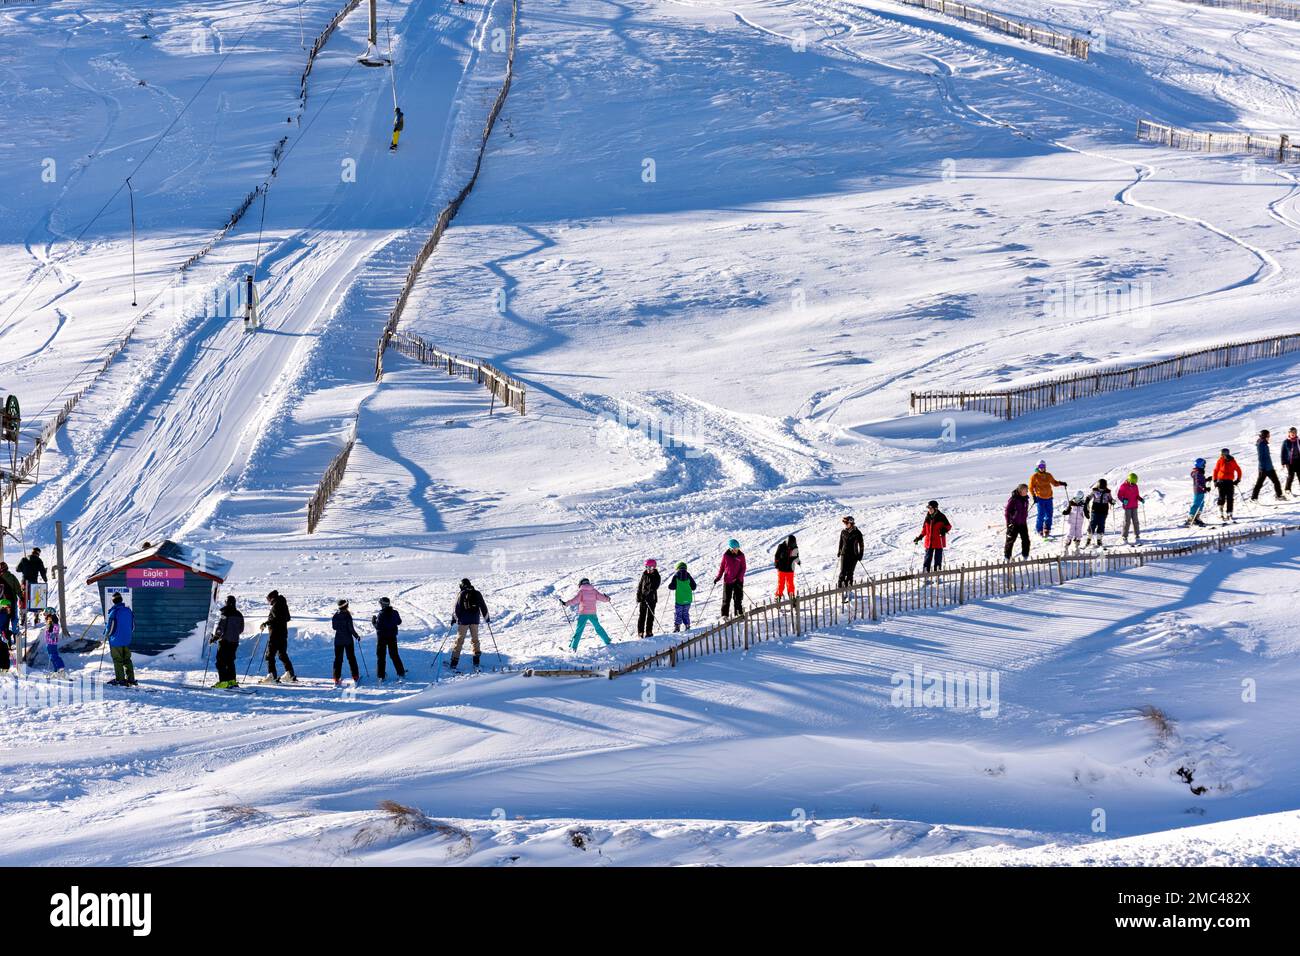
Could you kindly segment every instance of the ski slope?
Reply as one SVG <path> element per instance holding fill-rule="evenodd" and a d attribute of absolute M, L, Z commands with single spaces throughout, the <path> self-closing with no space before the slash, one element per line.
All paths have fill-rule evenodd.
<path fill-rule="evenodd" d="M 22 503 L 26 546 L 65 523 L 74 572 L 165 535 L 233 559 L 230 587 L 255 621 L 272 586 L 288 595 L 299 629 L 291 654 L 309 684 L 230 697 L 185 689 L 203 678 L 201 647 L 188 644 L 140 669 L 152 692 L 77 709 L 17 711 L 0 763 L 15 802 L 0 827 L 5 862 L 779 863 L 928 858 L 945 862 L 1294 862 L 1290 684 L 1296 649 L 1282 624 L 1295 569 L 1291 538 L 990 604 L 824 635 L 654 676 L 658 704 L 644 705 L 639 680 L 549 682 L 519 675 L 524 666 L 611 666 L 663 645 L 631 634 L 635 582 L 645 558 L 688 562 L 701 586 L 695 624 L 717 619 L 712 573 L 727 537 L 750 554 L 749 596 L 761 600 L 776 584 L 767 555 L 787 533 L 800 536 L 803 584 L 833 581 L 840 516 L 857 516 L 872 573 L 916 567 L 924 501 L 937 497 L 954 524 L 949 561 L 1000 558 L 1003 502 L 1040 457 L 1074 490 L 1139 472 L 1149 541 L 1184 541 L 1190 460 L 1232 446 L 1252 481 L 1254 433 L 1300 423 L 1300 370 L 1291 358 L 1069 405 L 1007 423 L 975 415 L 906 416 L 911 389 L 985 387 L 1295 328 L 1300 186 L 1289 168 L 1135 143 L 1139 117 L 1201 128 L 1295 129 L 1300 25 L 1165 0 L 1095 4 L 998 0 L 990 9 L 1094 38 L 1087 63 L 890 0 L 526 2 L 512 87 L 472 195 L 417 283 L 404 325 L 448 350 L 485 357 L 528 384 L 529 415 L 488 411 L 488 393 L 388 352 L 383 383 L 373 383 L 374 343 L 434 215 L 466 180 L 505 56 L 491 41 L 510 16 L 505 0 L 381 3 L 394 71 L 358 68 L 365 15 L 348 17 L 315 63 L 304 115 L 293 123 L 303 46 L 335 11 L 328 2 L 292 7 L 188 2 L 147 18 L 124 3 L 68 1 L 1 11 L 0 64 L 25 51 L 54 65 L 40 80 L 7 66 L 0 75 L 67 178 L 32 186 L 33 155 L 9 129 L 0 133 L 0 167 L 20 184 L 0 217 L 0 385 L 21 395 L 31 425 L 137 316 L 138 335 L 79 407 Z M 328 616 L 341 596 L 366 612 L 382 593 L 401 608 L 411 681 L 339 695 L 328 685 Z M 997 718 L 892 708 L 889 677 L 917 663 L 1000 673 L 1005 703 Z M 494 611 L 485 662 L 514 672 L 432 682 L 457 580 L 471 577 Z M 568 624 L 557 602 L 585 575 L 615 598 L 604 619 L 617 644 L 567 652 Z M 158 132 L 180 115 L 174 132 L 137 175 L 137 308 L 130 310 L 130 233 L 120 196 L 83 237 L 77 235 Z M 290 134 L 267 198 L 176 287 L 175 269 L 269 173 L 272 147 Z M 256 261 L 265 329 L 253 335 L 204 306 Z M 305 535 L 305 500 L 355 419 L 359 442 L 318 533 Z M 1064 288 L 1131 296 L 1134 312 L 1060 306 Z M 1247 524 L 1296 523 L 1300 506 L 1240 505 Z M 69 596 L 73 631 L 92 624 L 97 602 L 89 587 Z M 408 119 L 400 151 L 387 151 L 394 87 Z M 382 799 L 414 807 L 450 829 L 376 811 Z M 1195 797 L 1175 772 L 1190 760 L 1213 789 Z M 1142 711 L 1149 705 L 1173 717 L 1176 735 L 1162 740 Z M 1242 678 L 1259 682 L 1259 702 L 1241 703 Z"/>

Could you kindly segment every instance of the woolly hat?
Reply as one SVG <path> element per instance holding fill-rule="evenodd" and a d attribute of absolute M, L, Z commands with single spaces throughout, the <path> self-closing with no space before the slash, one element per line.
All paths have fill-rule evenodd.
<path fill-rule="evenodd" d="M 936 500 L 932 500 L 928 502 L 927 507 L 938 509 L 939 507 L 939 502 Z"/>
<path fill-rule="evenodd" d="M 728 541 L 727 544 L 728 549 L 734 549 L 738 550 L 740 547 L 738 540 L 733 538 Z"/>

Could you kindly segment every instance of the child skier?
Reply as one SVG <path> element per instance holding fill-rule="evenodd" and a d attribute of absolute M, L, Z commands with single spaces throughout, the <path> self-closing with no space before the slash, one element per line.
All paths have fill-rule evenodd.
<path fill-rule="evenodd" d="M 1084 546 L 1092 547 L 1095 540 L 1096 548 L 1105 549 L 1104 537 L 1109 510 L 1117 503 L 1109 489 L 1106 478 L 1101 478 L 1093 488 L 1084 505 L 1084 514 L 1089 518 L 1088 533 Z"/>
<path fill-rule="evenodd" d="M 779 600 L 787 592 L 793 597 L 795 593 L 795 566 L 801 564 L 795 535 L 791 534 L 775 549 L 774 560 L 778 581 L 776 596 Z"/>
<path fill-rule="evenodd" d="M 676 566 L 675 573 L 668 583 L 669 589 L 673 592 L 675 603 L 674 626 L 674 634 L 683 628 L 689 630 L 691 626 L 690 619 L 690 611 L 693 600 L 693 593 L 696 588 L 696 582 L 688 572 L 686 562 L 679 562 Z"/>
<path fill-rule="evenodd" d="M 61 636 L 61 631 L 58 616 L 53 608 L 47 608 L 44 613 L 45 623 L 43 634 L 51 669 L 55 676 L 63 678 L 68 676 L 65 665 L 61 658 L 58 648 Z"/>
<path fill-rule="evenodd" d="M 1134 473 L 1129 473 L 1127 480 L 1119 487 L 1118 496 L 1123 505 L 1124 519 L 1122 534 L 1124 543 L 1128 544 L 1128 538 L 1130 527 L 1134 533 L 1134 545 L 1140 545 L 1140 525 L 1138 513 L 1139 506 L 1146 501 L 1141 495 L 1138 485 L 1138 476 Z"/>
<path fill-rule="evenodd" d="M 346 654 L 354 685 L 360 685 L 360 676 L 353 643 L 361 637 L 356 631 L 353 619 L 349 609 L 349 602 L 345 599 L 340 599 L 337 605 L 338 609 L 332 617 L 331 624 L 334 634 L 334 652 L 333 675 L 335 687 L 340 687 L 343 658 Z"/>
<path fill-rule="evenodd" d="M 7 598 L 2 598 L 0 602 L 0 673 L 7 673 L 10 667 L 10 648 L 15 632 L 14 624 L 15 618 L 12 602 Z"/>
<path fill-rule="evenodd" d="M 1204 458 L 1197 458 L 1190 473 L 1193 494 L 1192 501 L 1186 526 L 1206 527 L 1205 523 L 1200 519 L 1204 508 L 1206 495 L 1208 491 L 1208 481 L 1206 473 L 1206 462 Z"/>
<path fill-rule="evenodd" d="M 943 567 L 943 553 L 946 546 L 946 536 L 952 529 L 950 522 L 940 510 L 938 501 L 933 500 L 927 503 L 927 511 L 920 534 L 914 538 L 914 544 L 924 541 L 926 550 L 924 562 L 924 572 L 928 575 L 932 570 L 939 571 Z"/>
<path fill-rule="evenodd" d="M 1242 470 L 1228 448 L 1223 448 L 1213 473 L 1213 480 L 1218 493 L 1217 501 L 1221 519 L 1226 523 L 1232 523 L 1236 488 L 1242 480 Z"/>
<path fill-rule="evenodd" d="M 1067 503 L 1061 514 L 1069 520 L 1064 552 L 1068 554 L 1072 543 L 1077 554 L 1081 550 L 1086 514 L 1086 493 L 1079 490 Z"/>
<path fill-rule="evenodd" d="M 638 606 L 638 618 L 637 631 L 638 637 L 648 638 L 653 636 L 657 598 L 657 592 L 661 584 L 661 576 L 657 569 L 657 560 L 648 558 L 644 564 L 644 570 L 638 583 L 636 595 Z"/>
<path fill-rule="evenodd" d="M 609 602 L 609 597 L 597 590 L 586 577 L 580 580 L 577 594 L 565 603 L 569 606 L 574 606 L 578 608 L 577 627 L 570 646 L 571 651 L 576 651 L 581 637 L 587 625 L 591 624 L 605 645 L 609 645 L 611 640 L 597 617 L 597 604 L 603 602 Z"/>

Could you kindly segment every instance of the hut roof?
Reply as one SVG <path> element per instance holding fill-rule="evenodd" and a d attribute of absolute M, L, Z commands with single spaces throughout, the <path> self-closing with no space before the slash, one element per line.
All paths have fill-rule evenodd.
<path fill-rule="evenodd" d="M 159 561 L 179 567 L 219 583 L 224 583 L 233 563 L 212 552 L 190 547 L 165 539 L 159 543 L 120 558 L 102 563 L 87 580 L 87 584 L 93 584 L 110 575 L 133 566 L 153 561 Z"/>

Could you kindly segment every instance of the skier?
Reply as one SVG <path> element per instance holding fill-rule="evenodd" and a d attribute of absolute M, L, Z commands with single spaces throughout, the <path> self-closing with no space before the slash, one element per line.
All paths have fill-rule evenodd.
<path fill-rule="evenodd" d="M 863 535 L 856 525 L 853 516 L 847 516 L 842 519 L 844 527 L 840 534 L 837 552 L 840 564 L 837 588 L 852 586 L 856 566 L 863 558 L 865 549 Z M 846 603 L 850 599 L 846 594 L 843 599 Z"/>
<path fill-rule="evenodd" d="M 928 575 L 932 570 L 939 571 L 943 567 L 943 553 L 946 546 L 946 536 L 953 528 L 946 517 L 939 509 L 939 503 L 932 499 L 927 505 L 927 511 L 921 532 L 914 540 L 914 544 L 924 541 L 926 550 L 924 562 L 924 572 Z"/>
<path fill-rule="evenodd" d="M 465 639 L 468 633 L 471 640 L 473 654 L 471 663 L 476 670 L 480 667 L 481 653 L 479 634 L 480 617 L 490 622 L 490 615 L 484 599 L 480 592 L 473 587 L 469 579 L 465 578 L 460 583 L 460 590 L 451 615 L 457 628 L 457 638 L 453 646 L 449 667 L 453 671 L 457 670 Z"/>
<path fill-rule="evenodd" d="M 9 600 L 13 609 L 20 609 L 24 607 L 26 601 L 24 589 L 16 576 L 10 571 L 7 563 L 0 560 L 0 596 Z"/>
<path fill-rule="evenodd" d="M 639 638 L 648 638 L 653 636 L 657 598 L 657 592 L 661 583 L 661 576 L 657 569 L 657 560 L 648 558 L 644 563 L 644 569 L 637 586 L 636 597 L 638 608 L 637 634 Z"/>
<path fill-rule="evenodd" d="M 1224 523 L 1232 523 L 1236 488 L 1241 482 L 1243 475 L 1242 470 L 1228 448 L 1223 448 L 1219 459 L 1217 460 L 1213 474 L 1214 483 L 1218 493 L 1217 501 L 1221 519 Z"/>
<path fill-rule="evenodd" d="M 0 673 L 7 673 L 10 667 L 10 648 L 16 632 L 14 625 L 15 616 L 12 602 L 7 598 L 0 598 Z"/>
<path fill-rule="evenodd" d="M 268 640 L 265 658 L 268 668 L 268 674 L 261 683 L 279 683 L 280 679 L 277 673 L 276 658 L 278 657 L 285 669 L 285 682 L 292 683 L 298 682 L 292 664 L 287 654 L 288 626 L 291 616 L 286 599 L 275 589 L 266 596 L 271 608 L 267 619 L 260 628 L 268 631 Z"/>
<path fill-rule="evenodd" d="M 1030 538 L 1028 528 L 1029 488 L 1027 484 L 1020 484 L 1013 492 L 1004 509 L 1004 517 L 1007 529 L 1004 551 L 1005 561 L 1011 561 L 1015 542 L 1019 539 L 1021 543 L 1022 559 L 1028 559 L 1030 551 Z"/>
<path fill-rule="evenodd" d="M 1282 445 L 1281 454 L 1281 462 L 1287 474 L 1285 492 L 1290 495 L 1293 480 L 1300 478 L 1300 438 L 1295 427 L 1291 427 Z"/>
<path fill-rule="evenodd" d="M 801 565 L 797 543 L 795 535 L 791 534 L 778 545 L 775 551 L 774 558 L 778 581 L 776 595 L 779 600 L 787 591 L 792 598 L 795 594 L 795 565 Z"/>
<path fill-rule="evenodd" d="M 738 616 L 743 613 L 743 589 L 746 570 L 746 559 L 737 539 L 730 539 L 721 560 L 714 584 L 723 581 L 723 598 L 721 616 L 725 618 L 732 616 L 729 612 L 734 605 L 734 615 Z"/>
<path fill-rule="evenodd" d="M 1091 547 L 1095 543 L 1098 548 L 1105 549 L 1104 538 L 1109 511 L 1117 503 L 1109 488 L 1106 478 L 1100 478 L 1085 503 L 1085 514 L 1089 519 L 1088 536 L 1084 546 Z"/>
<path fill-rule="evenodd" d="M 400 135 L 404 128 L 404 112 L 399 108 L 395 106 L 392 138 L 390 147 L 390 151 L 395 151 L 398 147 L 398 143 Z"/>
<path fill-rule="evenodd" d="M 32 586 L 38 582 L 47 582 L 47 569 L 41 557 L 41 551 L 39 547 L 33 547 L 30 554 L 19 561 L 16 567 L 17 574 L 21 577 L 22 588 L 25 599 L 30 603 L 32 592 Z M 38 607 L 29 607 L 33 617 L 39 621 L 42 612 Z"/>
<path fill-rule="evenodd" d="M 245 287 L 244 332 L 252 331 L 259 327 L 260 323 L 256 288 L 253 274 L 249 273 L 245 276 L 244 283 Z"/>
<path fill-rule="evenodd" d="M 389 597 L 380 597 L 380 611 L 372 617 L 371 622 L 375 631 L 377 660 L 376 677 L 380 683 L 386 682 L 386 659 L 390 657 L 399 680 L 405 677 L 406 671 L 399 655 L 397 639 L 402 620 L 398 611 L 392 607 Z"/>
<path fill-rule="evenodd" d="M 1069 553 L 1071 544 L 1073 544 L 1076 554 L 1081 551 L 1086 513 L 1086 493 L 1079 490 L 1067 503 L 1061 514 L 1069 520 L 1065 544 L 1065 553 Z"/>
<path fill-rule="evenodd" d="M 218 681 L 212 686 L 219 689 L 228 689 L 237 687 L 237 675 L 236 658 L 239 641 L 245 625 L 244 617 L 237 607 L 236 598 L 232 595 L 227 597 L 219 613 L 219 619 L 210 643 L 218 644 L 216 655 L 216 666 Z"/>
<path fill-rule="evenodd" d="M 571 651 L 576 651 L 582 634 L 589 623 L 593 626 L 597 634 L 606 645 L 610 645 L 610 639 L 597 617 L 597 604 L 603 602 L 609 602 L 609 597 L 596 589 L 585 576 L 579 583 L 578 592 L 565 603 L 578 609 L 577 626 L 570 647 Z"/>
<path fill-rule="evenodd" d="M 685 562 L 678 562 L 674 574 L 667 585 L 674 595 L 675 606 L 674 621 L 674 633 L 678 632 L 683 628 L 689 630 L 691 626 L 690 619 L 690 610 L 693 599 L 693 593 L 696 589 L 696 582 L 689 573 Z"/>
<path fill-rule="evenodd" d="M 336 688 L 341 686 L 342 661 L 346 654 L 354 685 L 360 685 L 360 676 L 353 643 L 361 637 L 356 631 L 347 599 L 340 599 L 337 603 L 338 609 L 332 617 L 331 624 L 334 631 L 334 652 L 333 673 L 334 683 Z"/>
<path fill-rule="evenodd" d="M 1272 461 L 1270 445 L 1270 431 L 1266 429 L 1260 431 L 1256 444 L 1257 450 L 1259 474 L 1253 490 L 1251 500 L 1258 501 L 1262 489 L 1266 481 L 1270 481 L 1275 491 L 1277 500 L 1283 500 L 1283 490 Z"/>
<path fill-rule="evenodd" d="M 44 612 L 45 622 L 43 634 L 51 670 L 56 677 L 64 678 L 68 676 L 66 668 L 59 652 L 59 645 L 61 637 L 61 630 L 58 616 L 53 608 L 46 608 Z"/>
<path fill-rule="evenodd" d="M 106 684 L 114 686 L 137 686 L 135 677 L 130 646 L 133 637 L 134 623 L 133 610 L 123 602 L 122 594 L 118 592 L 113 595 L 111 606 L 106 616 L 104 633 L 108 641 L 114 668 L 115 677 Z"/>
<path fill-rule="evenodd" d="M 1134 473 L 1130 473 L 1125 482 L 1120 485 L 1117 496 L 1123 506 L 1124 519 L 1122 533 L 1123 543 L 1127 544 L 1130 527 L 1133 531 L 1135 547 L 1140 545 L 1140 526 L 1138 510 L 1141 504 L 1145 503 L 1145 499 L 1140 493 L 1138 482 L 1138 476 Z"/>
<path fill-rule="evenodd" d="M 1208 481 L 1206 473 L 1206 462 L 1204 458 L 1197 458 L 1190 473 L 1193 495 L 1186 526 L 1206 527 L 1205 523 L 1200 519 L 1204 508 L 1206 495 L 1208 491 Z"/>
<path fill-rule="evenodd" d="M 1040 460 L 1028 484 L 1031 497 L 1036 505 L 1036 533 L 1045 538 L 1049 537 L 1052 528 L 1054 511 L 1053 492 L 1054 487 L 1068 487 L 1068 483 L 1058 480 L 1049 472 L 1045 460 Z"/>

